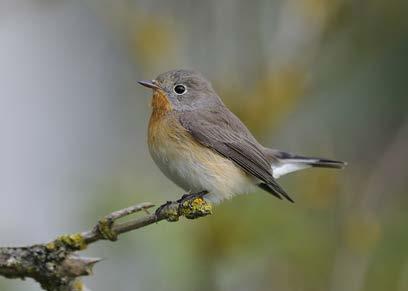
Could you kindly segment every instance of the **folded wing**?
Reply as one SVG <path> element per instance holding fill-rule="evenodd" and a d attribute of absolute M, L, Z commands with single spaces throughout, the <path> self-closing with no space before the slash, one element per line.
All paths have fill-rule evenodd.
<path fill-rule="evenodd" d="M 181 113 L 179 119 L 182 126 L 201 144 L 212 149 L 235 163 L 246 172 L 257 178 L 261 181 L 258 186 L 279 198 L 285 197 L 289 201 L 294 202 L 289 196 L 276 182 L 272 174 L 271 164 L 263 151 L 263 147 L 257 142 L 238 118 L 229 111 L 225 110 L 221 112 L 213 110 L 206 111 L 190 111 Z"/>

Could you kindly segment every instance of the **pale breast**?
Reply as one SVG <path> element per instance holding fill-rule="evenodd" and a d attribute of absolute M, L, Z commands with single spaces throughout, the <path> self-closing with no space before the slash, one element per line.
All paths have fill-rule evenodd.
<path fill-rule="evenodd" d="M 230 160 L 223 157 L 211 149 L 203 146 L 194 140 L 192 136 L 183 128 L 176 117 L 172 112 L 158 118 L 152 115 L 149 125 L 149 132 L 148 136 L 149 148 L 152 158 L 164 174 L 175 183 L 186 191 L 192 193 L 206 190 L 210 192 L 207 197 L 215 202 L 218 202 L 234 195 L 249 191 L 254 183 L 253 179 L 250 177 Z"/>

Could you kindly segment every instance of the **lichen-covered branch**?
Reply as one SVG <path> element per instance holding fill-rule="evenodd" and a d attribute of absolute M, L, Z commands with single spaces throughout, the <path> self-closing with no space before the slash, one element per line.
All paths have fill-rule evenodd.
<path fill-rule="evenodd" d="M 168 202 L 157 209 L 155 213 L 149 213 L 148 209 L 155 205 L 148 203 L 143 203 L 113 212 L 99 221 L 92 230 L 67 235 L 63 235 L 48 243 L 33 245 L 25 247 L 0 247 L 0 275 L 9 278 L 32 278 L 39 283 L 44 290 L 69 291 L 80 291 L 85 289 L 79 277 L 91 275 L 93 266 L 101 259 L 82 257 L 76 253 L 83 250 L 91 244 L 100 240 L 117 240 L 118 235 L 164 220 L 171 221 L 178 221 L 179 217 L 184 216 L 189 219 L 193 219 L 211 214 L 212 206 L 202 198 L 196 197 L 192 199 L 186 199 L 175 202 Z M 116 220 L 140 211 L 145 211 L 148 215 L 120 223 Z"/>

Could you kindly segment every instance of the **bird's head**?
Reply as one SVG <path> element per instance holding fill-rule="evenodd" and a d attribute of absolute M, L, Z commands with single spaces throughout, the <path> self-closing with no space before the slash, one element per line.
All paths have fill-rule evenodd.
<path fill-rule="evenodd" d="M 149 88 L 153 89 L 154 93 L 153 98 L 164 99 L 159 102 L 168 102 L 171 110 L 182 111 L 194 110 L 201 108 L 207 108 L 218 105 L 222 103 L 212 87 L 211 83 L 204 78 L 200 73 L 192 70 L 172 70 L 161 74 L 153 80 L 145 81 L 139 81 L 139 84 Z M 153 108 L 155 105 L 155 100 L 153 100 Z"/>

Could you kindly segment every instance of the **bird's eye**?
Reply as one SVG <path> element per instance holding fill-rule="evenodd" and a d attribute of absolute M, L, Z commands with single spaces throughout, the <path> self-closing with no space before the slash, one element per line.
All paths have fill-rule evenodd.
<path fill-rule="evenodd" d="M 176 94 L 181 95 L 185 94 L 187 91 L 186 86 L 181 84 L 177 84 L 179 85 L 175 85 L 173 89 Z"/>

